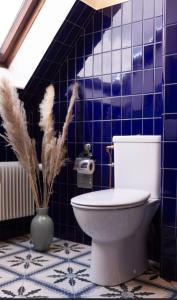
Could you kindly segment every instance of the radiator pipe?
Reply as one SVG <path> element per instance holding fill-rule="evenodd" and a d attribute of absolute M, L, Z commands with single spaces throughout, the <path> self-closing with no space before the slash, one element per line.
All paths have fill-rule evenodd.
<path fill-rule="evenodd" d="M 109 157 L 109 187 L 111 190 L 112 186 L 112 169 L 113 165 L 112 158 L 112 151 L 114 148 L 114 146 L 112 145 L 108 146 L 106 146 L 106 152 L 108 153 Z"/>

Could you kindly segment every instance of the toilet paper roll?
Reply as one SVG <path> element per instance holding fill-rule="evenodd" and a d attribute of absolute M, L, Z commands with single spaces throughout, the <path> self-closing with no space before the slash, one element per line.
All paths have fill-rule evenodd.
<path fill-rule="evenodd" d="M 94 160 L 90 159 L 84 159 L 80 161 L 79 160 L 78 169 L 77 167 L 77 172 L 82 174 L 86 174 L 90 175 L 94 173 L 95 169 L 95 164 Z"/>

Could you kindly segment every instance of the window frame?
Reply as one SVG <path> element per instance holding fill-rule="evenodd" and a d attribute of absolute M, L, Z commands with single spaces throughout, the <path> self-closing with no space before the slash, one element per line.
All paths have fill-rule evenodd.
<path fill-rule="evenodd" d="M 2 45 L 0 48 L 0 66 L 5 67 L 9 67 L 9 66 L 16 54 L 32 25 L 40 11 L 46 0 L 25 0 L 25 1 L 16 18 L 13 24 Z"/>

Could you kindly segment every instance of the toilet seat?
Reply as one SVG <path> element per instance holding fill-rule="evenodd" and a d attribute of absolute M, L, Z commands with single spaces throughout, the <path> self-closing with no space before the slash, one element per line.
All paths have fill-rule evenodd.
<path fill-rule="evenodd" d="M 115 189 L 110 189 L 87 193 L 77 196 L 71 199 L 71 203 L 73 207 L 77 207 L 91 209 L 113 209 L 132 208 L 134 207 L 143 205 L 148 199 L 150 197 L 150 193 L 147 191 L 142 190 L 114 188 Z"/>

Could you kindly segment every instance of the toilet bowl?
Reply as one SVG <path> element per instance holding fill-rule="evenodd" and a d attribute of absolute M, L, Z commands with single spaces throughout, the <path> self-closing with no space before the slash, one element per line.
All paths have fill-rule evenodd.
<path fill-rule="evenodd" d="M 141 136 L 131 137 L 113 137 L 115 164 L 114 168 L 115 182 L 115 188 L 100 191 L 92 192 L 77 196 L 71 199 L 71 204 L 73 208 L 76 219 L 82 230 L 92 238 L 90 280 L 98 285 L 109 286 L 117 285 L 127 281 L 139 275 L 145 271 L 148 264 L 146 244 L 146 238 L 149 225 L 160 203 L 160 136 Z"/>
<path fill-rule="evenodd" d="M 153 217 L 158 206 L 159 201 L 154 199 L 147 200 L 151 195 L 145 191 L 126 189 L 111 189 L 107 190 L 99 191 L 89 193 L 72 198 L 71 203 L 73 207 L 76 219 L 82 230 L 92 238 L 92 248 L 91 261 L 90 280 L 95 283 L 101 285 L 116 285 L 129 280 L 142 273 L 146 270 L 147 266 L 146 241 L 146 235 L 149 224 Z"/>

